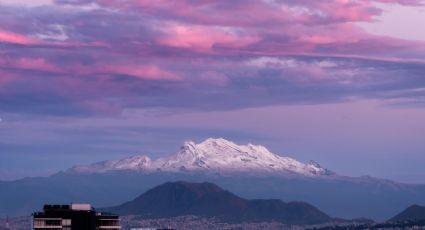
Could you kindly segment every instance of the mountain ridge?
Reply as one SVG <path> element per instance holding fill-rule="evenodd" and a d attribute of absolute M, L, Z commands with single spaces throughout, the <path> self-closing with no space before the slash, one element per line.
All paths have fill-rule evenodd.
<path fill-rule="evenodd" d="M 328 176 L 337 175 L 333 172 L 320 166 L 317 162 L 311 161 L 306 164 L 289 157 L 280 156 L 269 151 L 266 147 L 259 145 L 254 145 L 250 143 L 246 145 L 238 145 L 232 142 L 222 138 L 209 138 L 197 144 L 192 141 L 186 141 L 177 152 L 171 155 L 153 160 L 149 157 L 145 155 L 134 156 L 118 160 L 104 161 L 85 166 L 74 166 L 65 172 L 78 173 L 98 173 L 123 170 L 138 171 L 149 173 L 157 171 L 173 172 L 214 173 L 252 173 L 282 175 L 323 176 Z"/>

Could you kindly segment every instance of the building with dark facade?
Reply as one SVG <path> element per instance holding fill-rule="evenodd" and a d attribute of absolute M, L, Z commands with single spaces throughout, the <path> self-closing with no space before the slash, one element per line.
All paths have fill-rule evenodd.
<path fill-rule="evenodd" d="M 44 205 L 43 212 L 39 212 L 33 213 L 33 229 L 36 230 L 101 230 L 105 229 L 112 230 L 120 230 L 121 228 L 119 220 L 119 216 L 109 213 L 98 212 L 89 204 L 72 204 L 70 205 Z"/>

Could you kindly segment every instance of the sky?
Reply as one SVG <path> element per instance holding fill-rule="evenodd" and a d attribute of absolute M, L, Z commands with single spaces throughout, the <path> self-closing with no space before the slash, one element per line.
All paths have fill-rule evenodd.
<path fill-rule="evenodd" d="M 264 145 L 273 152 L 305 162 L 313 160 L 342 175 L 355 176 L 368 175 L 409 183 L 425 183 L 425 38 L 421 25 L 425 20 L 425 2 L 421 0 L 236 0 L 232 1 L 190 0 L 0 0 L 0 180 L 12 180 L 30 176 L 46 176 L 73 166 L 141 154 L 155 158 L 174 153 L 185 140 L 201 141 L 208 137 L 222 137 L 241 144 L 251 143 Z"/>

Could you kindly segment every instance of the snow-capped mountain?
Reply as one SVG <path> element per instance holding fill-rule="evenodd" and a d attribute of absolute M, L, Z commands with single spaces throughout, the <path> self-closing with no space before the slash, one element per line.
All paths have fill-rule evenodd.
<path fill-rule="evenodd" d="M 76 166 L 64 172 L 60 172 L 45 178 L 26 178 L 21 180 L 8 182 L 0 182 L 0 216 L 15 215 L 27 215 L 42 206 L 44 202 L 59 202 L 80 200 L 89 201 L 99 207 L 110 207 L 131 199 L 142 192 L 169 181 L 190 181 L 194 182 L 205 181 L 211 182 L 248 199 L 263 199 L 274 198 L 289 201 L 303 201 L 313 204 L 333 216 L 339 216 L 345 218 L 352 218 L 364 216 L 381 220 L 387 219 L 401 209 L 414 203 L 419 204 L 425 203 L 425 185 L 411 185 L 370 177 L 353 177 L 337 175 L 313 162 L 303 163 L 291 158 L 274 154 L 262 146 L 249 144 L 245 145 L 239 145 L 223 139 L 210 139 L 198 143 L 188 141 L 177 151 L 169 156 L 157 159 L 152 159 L 146 156 L 135 156 L 120 160 L 101 162 L 86 166 Z"/>
<path fill-rule="evenodd" d="M 113 171 L 127 170 L 145 172 L 156 172 L 160 171 L 167 172 L 196 172 L 219 173 L 261 173 L 287 175 L 292 174 L 308 176 L 325 176 L 332 175 L 334 173 L 322 167 L 312 160 L 308 165 L 291 158 L 281 156 L 271 153 L 268 149 L 263 146 L 250 144 L 246 145 L 238 145 L 222 138 L 215 139 L 210 138 L 198 144 L 191 141 L 185 142 L 178 152 L 167 157 L 160 158 L 153 160 L 146 156 L 134 156 L 129 158 L 118 160 L 101 162 L 86 166 L 76 166 L 67 171 L 69 172 L 84 173 L 97 173 Z"/>

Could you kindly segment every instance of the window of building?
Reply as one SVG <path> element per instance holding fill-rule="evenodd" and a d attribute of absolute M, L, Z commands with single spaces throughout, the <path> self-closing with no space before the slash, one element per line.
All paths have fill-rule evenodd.
<path fill-rule="evenodd" d="M 71 219 L 63 219 L 62 222 L 62 226 L 71 226 Z"/>

